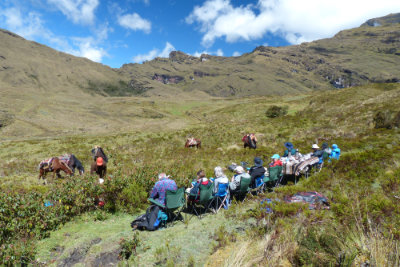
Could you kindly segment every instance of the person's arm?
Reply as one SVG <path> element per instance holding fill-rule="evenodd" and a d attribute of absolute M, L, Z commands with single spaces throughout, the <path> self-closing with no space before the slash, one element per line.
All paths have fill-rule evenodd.
<path fill-rule="evenodd" d="M 150 198 L 155 198 L 157 196 L 158 192 L 157 188 L 157 184 L 156 183 L 152 190 L 150 194 Z"/>

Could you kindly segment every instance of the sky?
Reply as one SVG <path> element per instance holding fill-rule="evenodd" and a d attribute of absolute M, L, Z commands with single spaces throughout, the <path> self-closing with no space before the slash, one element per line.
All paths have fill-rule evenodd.
<path fill-rule="evenodd" d="M 116 68 L 128 63 L 140 63 L 159 57 L 168 57 L 170 52 L 178 50 L 194 56 L 199 56 L 203 53 L 213 55 L 231 57 L 250 52 L 258 46 L 284 46 L 331 37 L 341 30 L 357 27 L 369 19 L 400 12 L 400 0 L 225 0 L 122 0 L 118 1 L 104 0 L 0 0 L 0 28 L 14 32 L 28 40 L 32 40 L 63 52 L 82 57 Z"/>

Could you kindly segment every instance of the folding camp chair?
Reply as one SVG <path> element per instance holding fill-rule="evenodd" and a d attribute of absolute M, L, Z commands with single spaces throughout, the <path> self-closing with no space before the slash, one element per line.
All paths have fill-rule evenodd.
<path fill-rule="evenodd" d="M 240 182 L 239 189 L 232 192 L 232 197 L 234 197 L 237 199 L 242 199 L 242 201 L 243 203 L 246 198 L 248 191 L 249 193 L 250 188 L 249 188 L 251 181 L 251 179 L 250 178 L 246 179 L 247 178 L 242 178 Z"/>
<path fill-rule="evenodd" d="M 229 184 L 227 183 L 219 183 L 218 186 L 218 191 L 214 196 L 213 203 L 215 203 L 215 209 L 216 213 L 223 207 L 226 209 L 228 209 L 229 196 Z"/>
<path fill-rule="evenodd" d="M 266 185 L 264 181 L 265 176 L 263 175 L 261 176 L 256 178 L 255 181 L 255 188 L 254 188 L 250 191 L 255 192 L 256 195 L 265 191 L 265 185 Z"/>
<path fill-rule="evenodd" d="M 200 194 L 199 192 L 199 197 L 193 200 L 188 200 L 187 204 L 190 209 L 191 213 L 192 212 L 201 219 L 203 214 L 209 209 L 212 203 L 213 197 L 212 192 L 213 194 L 213 184 L 211 183 L 206 184 L 208 185 L 203 185 L 201 184 L 199 188 Z"/>
<path fill-rule="evenodd" d="M 283 167 L 281 166 L 276 166 L 272 167 L 269 167 L 268 170 L 269 175 L 268 177 L 264 177 L 264 179 L 263 179 L 265 187 L 270 187 L 268 188 L 280 186 L 279 185 L 282 183 L 284 177 L 282 171 Z"/>
<path fill-rule="evenodd" d="M 166 193 L 166 203 L 167 204 L 163 205 L 156 200 L 155 200 L 151 198 L 148 200 L 153 204 L 154 204 L 158 206 L 167 214 L 169 222 L 173 222 L 180 217 L 182 217 L 181 212 L 185 204 L 185 199 L 184 195 L 185 191 L 185 188 L 181 187 L 183 188 L 179 188 L 175 191 L 167 190 Z"/>

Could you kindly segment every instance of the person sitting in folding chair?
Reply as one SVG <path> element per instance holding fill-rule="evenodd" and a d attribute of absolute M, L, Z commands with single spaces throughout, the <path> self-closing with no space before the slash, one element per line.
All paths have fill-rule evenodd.
<path fill-rule="evenodd" d="M 233 194 L 239 189 L 240 185 L 242 179 L 251 179 L 251 177 L 249 174 L 245 172 L 243 167 L 241 166 L 237 166 L 234 171 L 235 171 L 236 174 L 232 177 L 229 186 L 231 193 Z"/>
<path fill-rule="evenodd" d="M 269 167 L 281 166 L 283 165 L 281 159 L 280 161 L 280 156 L 277 154 L 275 154 L 271 157 L 272 161 L 269 165 Z"/>
<path fill-rule="evenodd" d="M 228 209 L 229 197 L 229 181 L 225 174 L 224 174 L 222 169 L 220 166 L 216 166 L 214 170 L 214 177 L 215 175 L 214 184 L 214 190 L 213 190 L 215 206 L 215 211 L 218 212 L 221 207 Z"/>
<path fill-rule="evenodd" d="M 264 167 L 263 166 L 263 162 L 261 158 L 257 157 L 254 158 L 254 163 L 255 165 L 250 168 L 249 173 L 251 177 L 251 182 L 250 187 L 252 188 L 256 188 L 256 179 L 262 178 L 260 179 L 262 179 L 266 171 Z"/>
<path fill-rule="evenodd" d="M 207 185 L 211 183 L 212 183 L 206 176 L 205 172 L 203 170 L 199 170 L 197 173 L 197 180 L 191 183 L 191 187 L 186 189 L 186 193 L 188 194 L 188 200 L 196 200 L 199 196 L 200 192 L 199 189 L 200 185 Z"/>
<path fill-rule="evenodd" d="M 165 203 L 166 191 L 169 190 L 173 191 L 177 190 L 177 186 L 175 181 L 171 179 L 164 173 L 160 173 L 158 176 L 159 181 L 155 183 L 155 184 L 150 194 L 150 198 L 154 199 L 160 203 L 160 204 L 165 205 Z"/>
<path fill-rule="evenodd" d="M 213 192 L 214 194 L 218 192 L 218 186 L 220 183 L 227 184 L 229 183 L 229 181 L 227 177 L 224 173 L 222 169 L 222 167 L 218 166 L 214 168 L 214 188 Z"/>
<path fill-rule="evenodd" d="M 324 157 L 323 159 L 324 154 L 324 150 L 320 150 L 319 146 L 317 144 L 313 144 L 312 147 L 312 149 L 313 151 L 311 156 L 313 157 L 317 157 L 319 158 L 319 162 L 313 165 L 313 167 L 316 167 L 316 171 L 320 171 L 323 165 Z M 326 146 L 323 147 L 327 147 L 327 143 Z"/>

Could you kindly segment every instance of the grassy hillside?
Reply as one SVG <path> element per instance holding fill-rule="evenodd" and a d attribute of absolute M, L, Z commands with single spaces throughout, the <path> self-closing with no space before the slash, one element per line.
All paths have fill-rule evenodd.
<path fill-rule="evenodd" d="M 399 264 L 400 215 L 398 198 L 400 194 L 398 176 L 400 171 L 399 132 L 396 119 L 400 110 L 400 84 L 389 84 L 376 84 L 327 92 L 279 97 L 259 97 L 230 100 L 209 100 L 202 103 L 188 102 L 179 106 L 171 106 L 160 101 L 155 103 L 165 112 L 178 117 L 190 117 L 197 122 L 177 130 L 170 130 L 160 127 L 155 131 L 129 131 L 112 134 L 62 136 L 55 138 L 5 141 L 0 144 L 0 175 L 2 222 L 3 261 L 9 262 L 11 253 L 46 264 L 60 265 L 74 263 L 87 265 L 116 260 L 121 245 L 120 237 L 131 240 L 129 223 L 146 205 L 147 192 L 152 188 L 156 173 L 165 171 L 174 177 L 179 186 L 187 186 L 197 171 L 204 168 L 211 177 L 213 168 L 244 160 L 250 162 L 257 155 L 268 161 L 271 154 L 284 152 L 284 141 L 291 141 L 304 153 L 309 152 L 312 142 L 338 144 L 343 152 L 341 160 L 327 165 L 321 172 L 301 181 L 296 185 L 288 185 L 242 204 L 236 204 L 216 216 L 210 215 L 203 220 L 195 218 L 160 231 L 139 233 L 138 252 L 127 261 L 134 265 L 185 265 L 235 266 L 239 265 L 284 266 L 327 266 L 332 265 L 357 266 L 368 261 L 373 266 L 395 266 Z M 74 153 L 88 167 L 90 160 L 89 150 L 96 144 L 102 146 L 110 157 L 109 176 L 104 187 L 97 184 L 95 178 L 90 176 L 50 180 L 47 187 L 36 181 L 36 166 L 42 158 L 67 152 Z M 275 202 L 270 206 L 275 213 L 267 214 L 261 209 L 266 207 L 258 201 L 266 197 L 276 200 L 297 191 L 319 191 L 331 200 L 331 210 L 310 211 L 306 206 Z M 250 151 L 241 148 L 241 134 L 251 131 L 256 133 L 261 141 L 259 149 Z M 272 119 L 265 116 L 265 112 L 271 105 L 288 106 L 288 115 Z M 203 149 L 183 149 L 184 140 L 190 134 L 202 139 Z M 105 210 L 95 210 L 93 200 L 97 194 L 104 194 L 106 202 Z M 375 129 L 379 111 L 383 114 L 387 127 Z M 44 208 L 44 200 L 59 201 L 55 208 Z M 10 242 L 17 245 L 13 248 L 9 247 Z"/>
<path fill-rule="evenodd" d="M 400 78 L 399 33 L 400 25 L 397 14 L 375 19 L 379 24 L 367 23 L 358 28 L 343 31 L 331 38 L 295 46 L 281 47 L 258 47 L 253 52 L 237 57 L 219 57 L 206 55 L 196 58 L 180 52 L 172 52 L 168 58 L 158 58 L 143 64 L 127 64 L 118 69 L 113 69 L 86 59 L 62 53 L 37 43 L 28 41 L 6 30 L 0 30 L 0 125 L 1 139 L 11 139 L 29 137 L 43 137 L 70 134 L 100 134 L 136 130 L 155 130 L 159 127 L 173 129 L 181 129 L 187 125 L 196 124 L 199 120 L 195 113 L 185 114 L 186 110 L 196 104 L 196 100 L 225 102 L 217 98 L 236 98 L 239 102 L 241 97 L 304 94 L 313 92 L 372 83 L 398 82 Z M 158 100 L 163 100 L 162 105 L 158 105 Z M 188 102 L 182 105 L 183 100 Z"/>
<path fill-rule="evenodd" d="M 128 75 L 139 85 L 148 90 L 145 94 L 150 95 L 156 95 L 171 88 L 179 88 L 184 91 L 203 91 L 209 94 L 216 96 L 282 95 L 326 89 L 340 88 L 364 84 L 371 82 L 395 82 L 399 80 L 400 74 L 397 66 L 400 62 L 399 51 L 400 22 L 397 15 L 376 19 L 380 21 L 379 26 L 372 27 L 367 24 L 361 27 L 343 31 L 330 38 L 288 47 L 258 47 L 253 52 L 245 54 L 239 57 L 220 57 L 203 55 L 198 59 L 180 52 L 173 52 L 168 59 L 159 58 L 142 64 L 128 64 L 121 67 L 120 72 Z M 183 79 L 176 84 L 172 84 L 174 76 Z M 155 74 L 165 79 L 160 81 L 156 79 Z M 164 84 L 161 82 L 169 79 L 171 83 Z"/>

